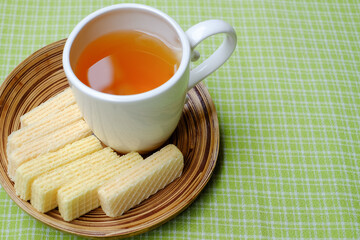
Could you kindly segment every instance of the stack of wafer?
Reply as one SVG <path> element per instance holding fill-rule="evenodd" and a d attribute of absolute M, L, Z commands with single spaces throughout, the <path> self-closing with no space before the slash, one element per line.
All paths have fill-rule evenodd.
<path fill-rule="evenodd" d="M 20 119 L 22 128 L 9 135 L 7 145 L 8 173 L 9 177 L 14 180 L 17 168 L 24 163 L 43 154 L 56 151 L 62 148 L 66 145 L 74 142 L 92 134 L 90 129 L 83 119 L 72 94 L 71 89 L 66 90 L 45 102 L 24 115 Z"/>
<path fill-rule="evenodd" d="M 109 147 L 104 148 L 100 141 L 93 135 L 89 127 L 83 119 L 70 89 L 69 88 L 20 117 L 21 128 L 9 135 L 7 145 L 8 175 L 14 182 L 16 193 L 22 200 L 29 201 L 40 212 L 44 213 L 58 207 L 61 215 L 65 221 L 70 221 L 96 208 L 101 205 L 108 216 L 119 216 L 168 184 L 181 175 L 183 164 L 183 157 L 180 151 L 173 145 L 168 145 L 144 160 L 138 153 L 133 152 L 120 156 Z"/>

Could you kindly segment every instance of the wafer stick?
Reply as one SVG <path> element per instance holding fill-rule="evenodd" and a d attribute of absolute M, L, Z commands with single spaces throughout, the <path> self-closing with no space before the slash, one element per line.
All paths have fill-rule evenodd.
<path fill-rule="evenodd" d="M 40 120 L 53 113 L 55 113 L 65 108 L 66 107 L 75 103 L 75 99 L 72 92 L 70 88 L 68 88 L 64 90 L 64 91 L 49 99 L 45 102 L 36 107 L 20 117 L 21 127 L 25 127 Z"/>
<path fill-rule="evenodd" d="M 98 193 L 102 208 L 107 216 L 114 217 L 120 216 L 129 209 L 135 206 L 170 183 L 181 175 L 183 167 L 183 156 L 176 146 L 170 144 L 152 155 L 143 161 L 142 163 L 135 166 L 124 173 L 112 179 L 101 187 L 99 188 Z"/>
<path fill-rule="evenodd" d="M 18 130 L 9 135 L 7 145 L 7 155 L 10 155 L 13 150 L 21 146 L 29 141 L 33 141 L 40 137 L 48 134 L 68 125 L 82 118 L 82 115 L 76 104 L 73 104 L 60 111 L 45 117 L 45 118 Z"/>

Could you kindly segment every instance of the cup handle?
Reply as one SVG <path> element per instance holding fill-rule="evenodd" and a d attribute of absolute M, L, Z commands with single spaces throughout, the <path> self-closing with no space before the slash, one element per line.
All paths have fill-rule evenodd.
<path fill-rule="evenodd" d="M 189 40 L 191 49 L 191 60 L 196 61 L 200 56 L 198 52 L 194 50 L 197 45 L 202 41 L 211 36 L 217 34 L 225 34 L 225 39 L 217 50 L 200 64 L 195 68 L 190 71 L 190 76 L 188 89 L 190 89 L 221 66 L 223 64 L 224 64 L 231 55 L 235 49 L 237 41 L 236 33 L 233 27 L 227 23 L 221 20 L 206 20 L 208 21 L 201 22 L 193 26 L 186 31 L 186 34 Z"/>

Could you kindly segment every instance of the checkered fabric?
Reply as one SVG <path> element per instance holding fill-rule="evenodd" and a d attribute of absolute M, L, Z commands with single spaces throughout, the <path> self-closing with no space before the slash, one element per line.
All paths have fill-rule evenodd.
<path fill-rule="evenodd" d="M 221 139 L 220 153 L 214 174 L 206 187 L 194 203 L 177 217 L 152 231 L 133 237 L 135 239 L 360 239 L 360 12 L 360 2 L 355 0 L 244 0 L 150 0 L 137 2 L 158 8 L 173 17 L 184 30 L 201 21 L 209 19 L 222 19 L 233 25 L 238 35 L 237 49 L 227 63 L 204 81 L 215 103 L 219 119 Z M 43 46 L 67 37 L 77 22 L 90 13 L 98 9 L 122 1 L 91 1 L 1 0 L 0 5 L 0 84 L 22 60 Z M 24 213 L 0 187 L 0 239 L 81 239 L 75 236 L 52 229 Z M 222 41 L 222 37 L 212 37 L 198 47 L 204 59 Z"/>

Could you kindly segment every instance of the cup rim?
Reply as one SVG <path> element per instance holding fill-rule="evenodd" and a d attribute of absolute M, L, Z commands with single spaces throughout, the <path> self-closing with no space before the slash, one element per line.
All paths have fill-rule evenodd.
<path fill-rule="evenodd" d="M 62 59 L 64 71 L 71 86 L 72 84 L 78 90 L 97 99 L 114 102 L 134 102 L 149 99 L 162 93 L 173 86 L 182 76 L 186 70 L 190 60 L 190 44 L 184 32 L 177 22 L 168 15 L 157 9 L 146 5 L 134 3 L 122 3 L 108 6 L 100 9 L 90 14 L 84 18 L 77 24 L 68 37 L 64 47 Z M 149 91 L 137 94 L 127 95 L 117 95 L 100 92 L 91 88 L 80 81 L 75 74 L 70 64 L 70 51 L 73 43 L 79 33 L 90 21 L 103 14 L 120 9 L 126 9 L 124 8 L 133 9 L 139 9 L 149 11 L 161 17 L 171 25 L 175 30 L 180 40 L 182 48 L 182 55 L 179 67 L 173 76 L 167 81 L 161 85 Z"/>

